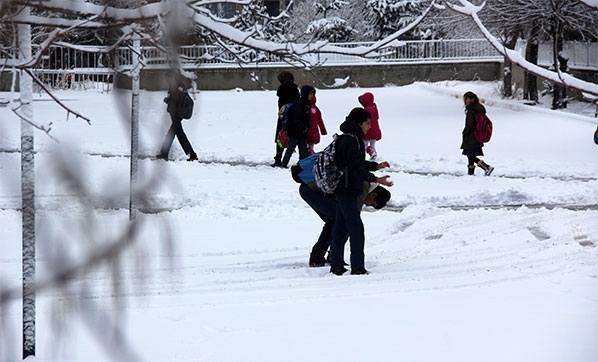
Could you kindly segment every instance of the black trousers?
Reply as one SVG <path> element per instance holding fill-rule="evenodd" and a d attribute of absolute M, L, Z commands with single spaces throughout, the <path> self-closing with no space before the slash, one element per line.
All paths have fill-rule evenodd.
<path fill-rule="evenodd" d="M 161 155 L 168 155 L 175 136 L 175 134 L 180 144 L 184 151 L 188 155 L 194 153 L 194 151 L 183 129 L 182 124 L 182 119 L 175 114 L 170 114 L 172 123 L 171 126 L 165 136 L 161 149 Z"/>

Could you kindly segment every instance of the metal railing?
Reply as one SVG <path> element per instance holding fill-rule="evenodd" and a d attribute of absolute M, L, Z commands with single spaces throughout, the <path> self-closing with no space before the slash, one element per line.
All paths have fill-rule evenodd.
<path fill-rule="evenodd" d="M 325 53 L 303 55 L 302 59 L 310 64 L 317 64 L 325 66 L 376 64 L 395 64 L 420 62 L 473 61 L 502 61 L 503 57 L 484 39 L 453 39 L 441 40 L 401 41 L 394 46 L 378 49 L 376 57 L 368 58 L 353 55 Z M 45 84 L 53 88 L 106 88 L 106 83 L 112 83 L 114 72 L 130 70 L 133 64 L 132 52 L 130 48 L 122 47 L 109 54 L 102 54 L 84 51 L 82 48 L 72 49 L 52 45 L 44 56 L 35 72 Z M 191 45 L 178 48 L 178 55 L 183 67 L 189 70 L 199 68 L 226 68 L 244 66 L 266 67 L 288 65 L 286 61 L 278 55 L 237 46 L 231 47 L 235 54 L 228 52 L 217 46 L 207 45 Z M 576 42 L 566 42 L 564 51 L 569 57 L 569 68 L 598 70 L 598 43 Z M 166 69 L 172 64 L 168 54 L 157 47 L 149 46 L 142 48 L 145 69 Z M 539 52 L 539 64 L 549 67 L 552 63 L 552 43 L 540 43 Z M 343 48 L 368 47 L 374 43 L 368 42 L 355 42 L 353 43 L 334 43 L 335 46 Z M 516 49 L 523 55 L 525 51 L 525 42 L 518 42 Z"/>
<path fill-rule="evenodd" d="M 580 69 L 591 69 L 598 70 L 598 43 L 582 42 L 572 41 L 574 42 L 567 42 L 563 44 L 563 53 L 567 56 L 569 68 Z M 553 44 L 550 42 L 542 42 L 539 47 L 538 64 L 545 66 L 553 66 Z M 525 52 L 525 47 L 523 49 Z"/>
<path fill-rule="evenodd" d="M 398 63 L 420 61 L 479 60 L 495 60 L 500 61 L 503 57 L 484 39 L 462 39 L 460 40 L 441 40 L 407 41 L 400 42 L 400 46 L 395 46 L 383 48 L 376 51 L 377 56 L 365 58 L 359 56 L 333 53 L 309 54 L 302 56 L 302 60 L 310 64 L 329 65 L 392 63 Z M 233 48 L 236 54 L 225 52 L 218 46 L 204 45 L 206 46 L 184 46 L 179 48 L 179 54 L 183 67 L 231 67 L 239 62 L 259 66 L 277 66 L 288 63 L 278 55 L 237 46 Z M 146 68 L 157 68 L 169 66 L 169 60 L 161 51 L 154 47 L 143 47 Z M 126 68 L 131 66 L 131 50 L 127 48 L 119 48 L 117 57 L 121 60 L 119 65 Z M 354 42 L 352 43 L 334 43 L 335 46 L 343 48 L 367 47 L 375 44 L 371 42 Z"/>

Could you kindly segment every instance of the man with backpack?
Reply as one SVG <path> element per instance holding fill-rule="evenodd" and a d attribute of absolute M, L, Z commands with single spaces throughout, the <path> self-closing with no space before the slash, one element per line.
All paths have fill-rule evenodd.
<path fill-rule="evenodd" d="M 168 96 L 163 100 L 167 105 L 167 110 L 171 119 L 171 125 L 165 136 L 162 144 L 160 153 L 157 157 L 164 160 L 168 160 L 169 152 L 175 136 L 176 136 L 185 154 L 189 156 L 187 161 L 194 161 L 198 159 L 197 155 L 187 137 L 183 129 L 182 124 L 183 117 L 191 115 L 183 115 L 181 111 L 187 111 L 182 109 L 184 100 L 188 95 L 185 90 L 184 84 L 181 79 L 179 74 L 169 70 L 166 75 L 169 85 Z"/>
<path fill-rule="evenodd" d="M 315 95 L 315 90 L 312 86 L 306 85 L 300 89 L 300 99 L 294 103 L 288 114 L 285 126 L 288 136 L 287 147 L 281 162 L 281 167 L 286 168 L 296 147 L 298 147 L 299 153 L 299 159 L 305 158 L 309 155 L 307 145 L 307 133 L 310 122 L 311 100 Z"/>
<path fill-rule="evenodd" d="M 351 255 L 350 257 L 351 275 L 367 274 L 364 263 L 365 232 L 358 205 L 358 197 L 363 191 L 363 182 L 375 183 L 387 186 L 392 186 L 393 182 L 388 180 L 389 176 L 376 177 L 371 171 L 382 169 L 391 166 L 386 162 L 378 163 L 365 160 L 365 153 L 363 137 L 371 127 L 371 116 L 368 111 L 363 108 L 358 107 L 351 110 L 345 121 L 340 126 L 340 130 L 345 132 L 335 140 L 335 150 L 334 161 L 338 169 L 343 171 L 342 178 L 335 189 L 334 194 L 336 201 L 336 215 L 332 234 L 331 247 L 331 267 L 330 272 L 340 276 L 348 270 L 344 267 L 344 247 L 347 234 L 349 235 Z"/>

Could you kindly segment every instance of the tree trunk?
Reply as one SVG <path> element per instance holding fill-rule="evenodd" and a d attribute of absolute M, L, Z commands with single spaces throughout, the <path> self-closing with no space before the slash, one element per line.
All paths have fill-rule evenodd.
<path fill-rule="evenodd" d="M 567 72 L 567 60 L 560 55 L 563 50 L 563 24 L 559 19 L 555 19 L 555 23 L 553 33 L 553 62 L 555 71 Z M 566 88 L 562 85 L 555 82 L 554 87 L 552 109 L 561 109 L 567 107 L 566 96 Z"/>
<path fill-rule="evenodd" d="M 512 98 L 512 62 L 506 57 L 504 57 L 503 80 L 503 97 L 508 98 Z M 514 49 L 517 41 L 517 35 L 513 35 L 509 40 L 505 41 L 503 45 L 509 49 Z"/>
<path fill-rule="evenodd" d="M 19 75 L 20 98 L 21 106 L 20 113 L 25 120 L 21 120 L 21 159 L 22 219 L 22 278 L 23 294 L 22 298 L 23 318 L 23 360 L 30 356 L 35 356 L 35 322 L 36 316 L 35 293 L 35 272 L 36 268 L 35 255 L 35 186 L 34 163 L 34 143 L 33 126 L 28 122 L 33 122 L 32 95 L 32 78 L 22 70 Z M 18 36 L 19 60 L 28 61 L 32 58 L 31 47 L 31 25 L 17 25 Z M 31 10 L 27 6 L 22 11 L 22 16 L 29 16 Z"/>
<path fill-rule="evenodd" d="M 130 195 L 129 216 L 129 220 L 135 220 L 137 208 L 136 202 L 138 171 L 138 151 L 139 107 L 140 79 L 141 64 L 140 59 L 140 50 L 141 52 L 140 40 L 133 40 L 133 68 L 131 76 L 132 80 L 131 133 L 131 146 L 130 169 Z"/>
<path fill-rule="evenodd" d="M 528 42 L 526 46 L 526 52 L 525 54 L 526 60 L 533 64 L 538 65 L 539 45 L 539 41 L 538 36 L 539 28 L 538 24 L 534 21 Z M 538 98 L 537 77 L 536 75 L 526 72 L 524 74 L 525 85 L 524 86 L 524 98 L 533 102 L 534 104 L 538 103 Z"/>

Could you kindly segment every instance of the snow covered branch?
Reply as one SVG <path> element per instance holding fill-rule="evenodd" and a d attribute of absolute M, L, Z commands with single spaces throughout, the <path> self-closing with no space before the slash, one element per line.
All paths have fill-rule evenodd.
<path fill-rule="evenodd" d="M 106 28 L 117 28 L 125 34 L 119 38 L 121 42 L 128 37 L 126 24 L 136 23 L 167 18 L 172 12 L 176 12 L 177 22 L 183 22 L 186 18 L 195 26 L 217 38 L 223 39 L 220 43 L 228 42 L 254 49 L 272 53 L 289 59 L 296 60 L 305 54 L 332 53 L 358 56 L 373 58 L 380 56 L 378 50 L 392 45 L 399 46 L 396 40 L 420 24 L 434 6 L 436 0 L 433 0 L 423 13 L 408 25 L 372 45 L 353 48 L 348 48 L 332 45 L 327 41 L 319 41 L 308 43 L 295 43 L 291 41 L 277 42 L 266 39 L 260 32 L 254 29 L 247 31 L 236 28 L 230 23 L 230 19 L 222 19 L 215 17 L 213 13 L 207 9 L 207 5 L 223 1 L 208 1 L 186 0 L 178 2 L 175 10 L 169 2 L 154 3 L 140 6 L 134 9 L 125 9 L 91 4 L 80 0 L 51 0 L 40 2 L 15 1 L 16 4 L 28 5 L 41 11 L 51 11 L 61 14 L 74 14 L 79 20 L 66 17 L 47 17 L 17 14 L 10 19 L 12 22 L 63 28 L 62 30 L 55 30 L 46 40 L 42 46 L 45 50 L 47 45 L 55 43 L 57 39 L 73 29 Z M 96 48 L 97 51 L 109 51 L 115 47 L 116 43 L 106 48 Z M 9 63 L 5 66 L 23 67 L 28 65 L 17 63 Z M 156 35 L 138 33 L 146 39 L 150 39 Z M 241 0 L 234 3 L 247 5 L 248 1 Z M 61 46 L 76 47 L 65 42 L 61 42 Z M 271 17 L 272 22 L 280 19 Z M 37 63 L 40 58 L 31 61 Z M 283 12 L 279 18 L 287 14 Z M 227 51 L 231 51 L 230 46 Z"/>
<path fill-rule="evenodd" d="M 378 50 L 391 45 L 402 35 L 408 32 L 418 25 L 433 7 L 436 1 L 432 1 L 424 13 L 407 26 L 401 29 L 379 41 L 369 46 L 363 46 L 352 48 L 346 48 L 333 45 L 326 41 L 319 41 L 304 44 L 289 42 L 281 43 L 277 43 L 255 37 L 253 33 L 240 30 L 228 25 L 215 20 L 211 17 L 201 13 L 195 13 L 193 16 L 194 23 L 211 32 L 234 43 L 258 50 L 264 51 L 283 56 L 293 57 L 307 54 L 324 53 L 330 53 L 360 56 L 370 58 L 379 57 Z"/>
<path fill-rule="evenodd" d="M 593 83 L 581 80 L 559 70 L 555 71 L 551 71 L 529 62 L 520 54 L 516 51 L 506 48 L 496 37 L 491 34 L 478 17 L 478 12 L 484 7 L 485 3 L 479 6 L 475 6 L 470 2 L 466 0 L 459 0 L 461 5 L 457 5 L 447 2 L 447 6 L 453 10 L 460 13 L 471 17 L 486 39 L 491 43 L 494 48 L 512 62 L 518 65 L 528 72 L 564 86 L 576 89 L 594 95 L 598 95 L 598 84 Z"/>
<path fill-rule="evenodd" d="M 582 3 L 583 3 L 588 6 L 594 9 L 598 10 L 598 0 L 578 0 Z"/>

